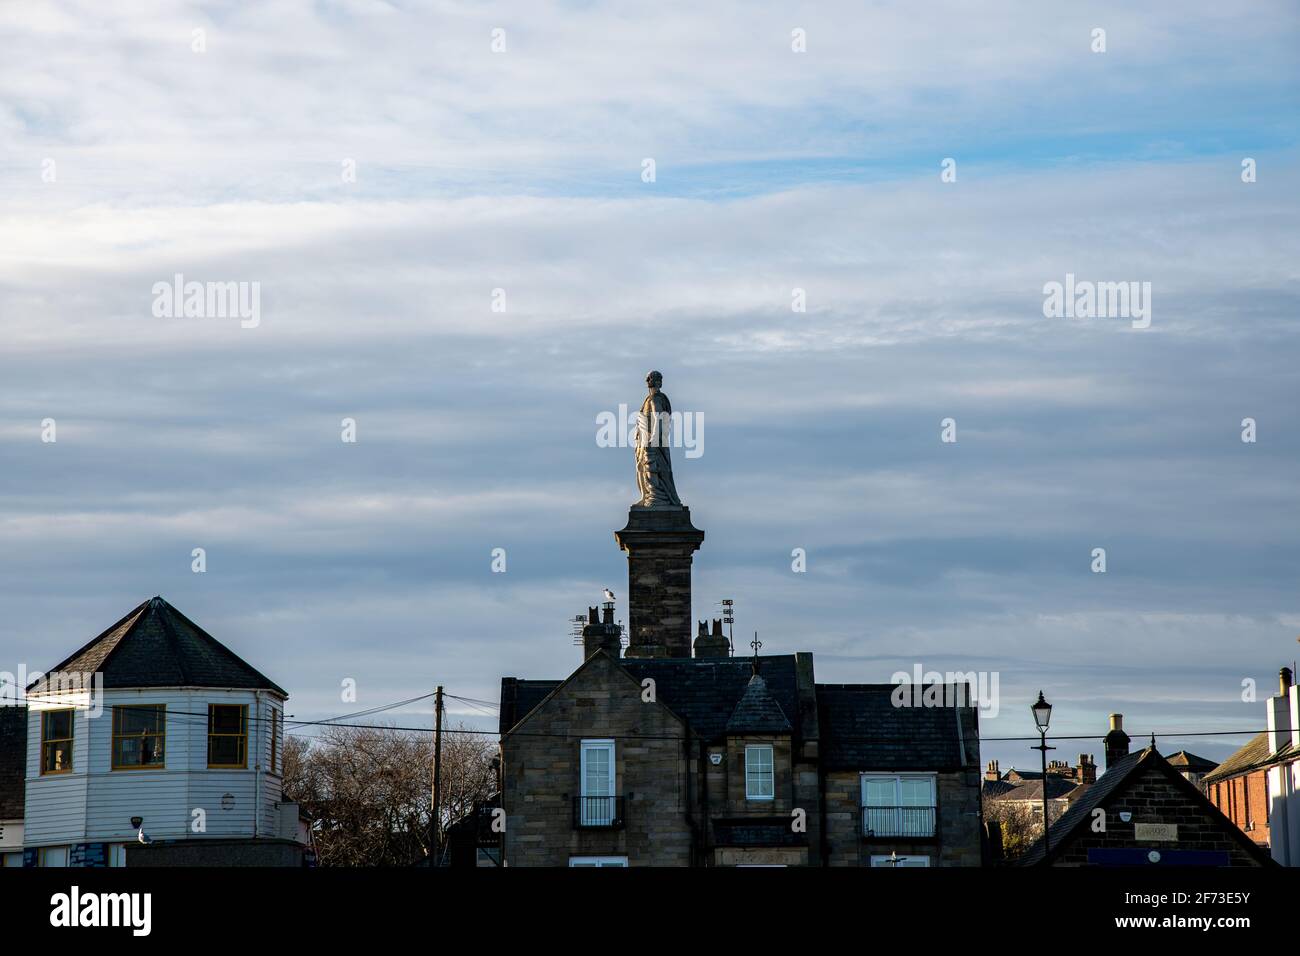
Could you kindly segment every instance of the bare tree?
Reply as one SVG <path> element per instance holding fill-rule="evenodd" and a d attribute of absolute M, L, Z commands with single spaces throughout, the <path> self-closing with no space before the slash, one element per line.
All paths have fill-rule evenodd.
<path fill-rule="evenodd" d="M 1041 809 L 1025 801 L 1005 799 L 986 799 L 984 806 L 984 816 L 987 821 L 998 823 L 1001 832 L 1004 859 L 1012 860 L 1020 856 L 1042 836 L 1043 830 Z M 1050 818 L 1053 824 L 1063 815 L 1063 807 L 1056 801 L 1049 801 Z"/>
<path fill-rule="evenodd" d="M 410 866 L 430 855 L 432 797 L 431 788 L 433 747 L 431 735 L 385 727 L 358 727 L 329 725 L 314 739 L 292 737 L 284 752 L 285 799 L 295 800 L 312 825 L 318 859 L 323 866 Z M 462 723 L 443 734 L 442 757 L 443 810 L 440 823 L 442 831 L 495 788 L 495 775 L 490 763 L 496 748 L 488 736 L 468 732 Z"/>

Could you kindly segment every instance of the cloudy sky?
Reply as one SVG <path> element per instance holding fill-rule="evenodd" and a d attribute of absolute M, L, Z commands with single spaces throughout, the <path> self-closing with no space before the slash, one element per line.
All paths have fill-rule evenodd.
<path fill-rule="evenodd" d="M 142 600 L 159 593 L 288 689 L 298 718 L 315 719 L 431 691 L 495 700 L 501 676 L 564 677 L 580 659 L 566 623 L 609 587 L 626 597 L 626 562 L 612 539 L 636 493 L 631 451 L 596 444 L 596 416 L 642 400 L 646 370 L 661 369 L 675 408 L 703 416 L 703 456 L 674 455 L 678 488 L 707 538 L 694 567 L 696 617 L 733 597 L 742 634 L 759 631 L 766 652 L 813 651 L 819 680 L 885 682 L 899 668 L 997 672 L 1002 713 L 981 726 L 987 738 L 1029 733 L 1028 705 L 1040 686 L 1057 706 L 1054 730 L 1099 736 L 1112 709 L 1138 734 L 1221 759 L 1245 737 L 1177 737 L 1178 732 L 1263 728 L 1263 704 L 1241 701 L 1243 679 L 1269 693 L 1278 667 L 1300 655 L 1300 510 L 1297 506 L 1300 261 L 1300 14 L 1291 2 L 1130 4 L 727 2 L 704 4 L 275 2 L 254 4 L 44 3 L 0 7 L 0 671 L 50 667 Z M 1120 318 L 1045 318 L 1043 286 L 1071 273 L 1083 280 L 1151 282 L 1151 328 Z M 180 274 L 190 281 L 259 283 L 260 319 L 157 316 L 153 286 Z M 1026 744 L 986 741 L 984 757 L 1033 766 Z M 454 701 L 455 718 L 490 727 L 491 717 Z M 427 725 L 428 703 L 388 716 Z M 507 573 L 491 573 L 491 549 L 506 548 Z M 340 701 L 344 678 L 358 682 L 357 704 Z M 341 419 L 356 419 L 357 442 L 341 442 Z M 942 419 L 956 420 L 957 442 L 940 442 Z M 807 573 L 791 571 L 792 549 L 806 549 Z M 1257 420 L 1258 441 L 1240 440 L 1246 417 Z M 1101 748 L 1063 741 L 1062 756 Z"/>

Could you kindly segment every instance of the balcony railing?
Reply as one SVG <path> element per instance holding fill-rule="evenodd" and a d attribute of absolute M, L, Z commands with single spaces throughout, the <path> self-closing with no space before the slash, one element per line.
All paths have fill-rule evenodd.
<path fill-rule="evenodd" d="M 862 807 L 863 836 L 867 839 L 878 838 L 933 838 L 935 831 L 935 807 L 910 806 L 906 807 Z"/>
<path fill-rule="evenodd" d="M 573 823 L 575 828 L 584 829 L 618 829 L 624 825 L 624 798 L 620 796 L 574 796 L 573 801 Z"/>

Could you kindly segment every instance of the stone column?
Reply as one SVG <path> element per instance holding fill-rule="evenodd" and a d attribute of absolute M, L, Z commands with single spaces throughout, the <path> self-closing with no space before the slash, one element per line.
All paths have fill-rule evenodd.
<path fill-rule="evenodd" d="M 705 533 L 692 526 L 688 507 L 648 508 L 635 505 L 630 509 L 627 527 L 614 533 L 617 543 L 629 556 L 629 645 L 625 653 L 628 658 L 672 657 L 687 658 L 691 657 L 690 628 L 692 620 L 691 587 L 692 555 L 704 541 Z"/>

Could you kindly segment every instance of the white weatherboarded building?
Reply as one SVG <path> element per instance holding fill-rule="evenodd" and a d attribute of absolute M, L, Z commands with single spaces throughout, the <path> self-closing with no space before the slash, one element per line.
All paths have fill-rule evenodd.
<path fill-rule="evenodd" d="M 296 804 L 282 802 L 283 716 L 286 692 L 157 596 L 139 606 L 29 687 L 23 863 L 28 866 L 192 865 L 297 865 L 303 858 Z"/>

